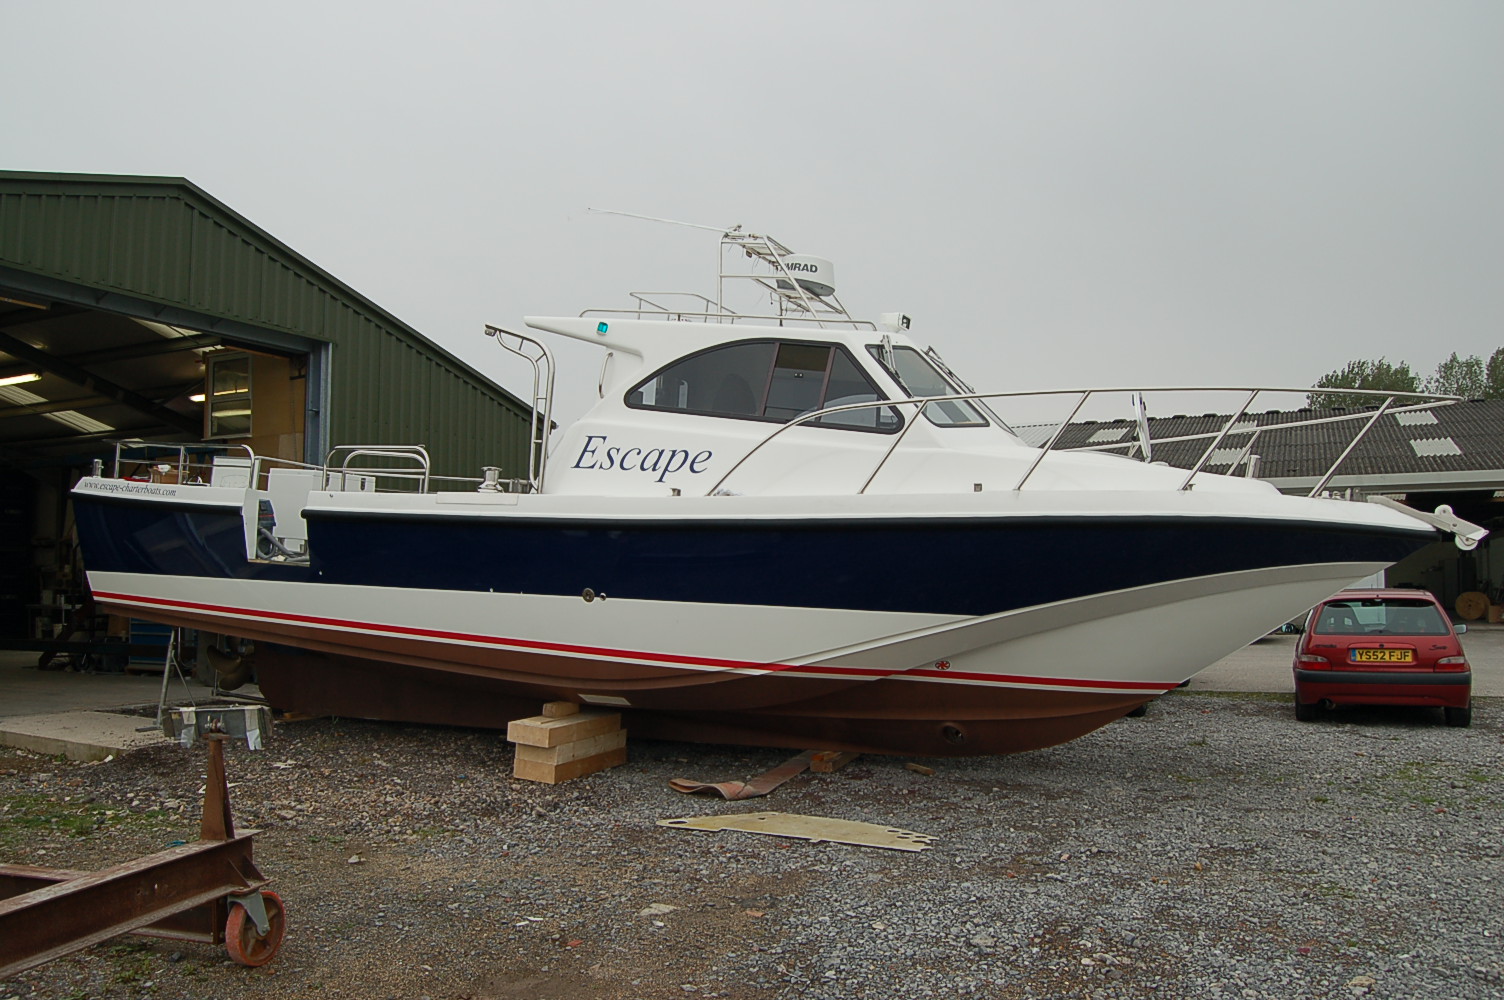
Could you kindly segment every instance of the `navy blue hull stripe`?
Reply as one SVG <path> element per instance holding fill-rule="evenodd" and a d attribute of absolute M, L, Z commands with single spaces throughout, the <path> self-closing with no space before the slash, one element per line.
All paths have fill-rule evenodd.
<path fill-rule="evenodd" d="M 273 580 L 382 587 L 578 596 L 585 590 L 639 600 L 827 608 L 976 616 L 1171 581 L 1282 566 L 1334 563 L 1393 563 L 1436 538 L 1414 532 L 1288 521 L 1167 517 L 979 518 L 851 520 L 600 521 L 504 518 L 319 516 L 309 519 L 311 566 L 247 562 L 239 511 L 190 510 L 159 503 L 101 504 L 80 495 L 74 500 L 86 564 L 94 571 Z"/>

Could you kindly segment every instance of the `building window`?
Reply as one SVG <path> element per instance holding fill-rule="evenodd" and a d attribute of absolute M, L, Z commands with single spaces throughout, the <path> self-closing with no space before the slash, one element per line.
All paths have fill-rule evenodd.
<path fill-rule="evenodd" d="M 247 354 L 211 356 L 207 361 L 206 381 L 208 388 L 205 411 L 206 421 L 206 438 L 226 438 L 251 436 L 252 426 L 251 359 Z"/>

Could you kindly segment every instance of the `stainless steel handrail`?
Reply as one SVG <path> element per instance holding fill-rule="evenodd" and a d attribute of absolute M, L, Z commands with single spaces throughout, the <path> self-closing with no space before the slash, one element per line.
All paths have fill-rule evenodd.
<path fill-rule="evenodd" d="M 343 476 L 349 474 L 403 479 L 416 478 L 421 482 L 419 492 L 427 493 L 431 463 L 429 453 L 424 445 L 339 445 L 329 450 L 325 462 L 326 471 L 337 472 Z M 382 458 L 417 462 L 418 470 L 375 467 L 351 467 L 350 462 L 362 458 Z M 336 469 L 335 455 L 342 455 L 341 462 Z"/>
<path fill-rule="evenodd" d="M 1460 402 L 1462 397 L 1434 394 L 1373 390 L 1230 386 L 1171 387 L 1041 390 L 957 394 L 941 396 L 878 400 L 845 404 L 803 414 L 775 428 L 735 462 L 705 494 L 714 496 L 749 459 L 787 430 L 836 414 L 885 407 L 916 406 L 913 417 L 897 434 L 857 493 L 865 493 L 924 410 L 930 405 L 947 402 L 1062 395 L 1080 396 L 1069 414 L 1057 426 L 1012 490 L 1020 491 L 1061 438 L 1072 420 L 1091 397 L 1119 393 L 1247 392 L 1243 405 L 1214 432 L 1161 439 L 1157 443 L 1214 439 L 1176 491 L 1188 491 L 1220 443 L 1229 436 L 1251 433 L 1256 437 L 1261 433 L 1370 417 L 1308 495 L 1315 496 L 1332 480 L 1338 469 L 1383 414 L 1421 410 Z M 1279 424 L 1234 428 L 1262 393 L 1336 394 L 1370 396 L 1383 401 L 1374 413 L 1344 414 Z M 1391 404 L 1400 397 L 1428 401 L 1391 409 Z M 1104 446 L 1090 446 L 1068 450 L 1095 451 L 1125 446 L 1118 443 Z M 1251 440 L 1238 459 L 1242 461 L 1252 447 Z"/>
<path fill-rule="evenodd" d="M 255 456 L 252 461 L 252 473 L 251 482 L 255 488 L 262 488 L 263 476 L 269 477 L 271 471 L 275 468 L 299 470 L 321 473 L 325 471 L 323 467 L 297 461 L 284 459 L 274 456 Z"/>
<path fill-rule="evenodd" d="M 1365 420 L 1371 417 L 1372 411 L 1366 408 L 1360 411 L 1325 417 L 1263 425 L 1253 425 L 1242 428 L 1233 427 L 1228 432 L 1229 437 L 1258 433 L 1262 431 L 1282 430 L 1350 421 Z M 1429 409 L 1461 401 L 1462 397 L 1433 397 L 1433 402 L 1391 407 L 1385 412 L 1391 415 Z M 1137 441 L 1128 440 L 1101 444 L 1076 446 L 1070 451 L 1112 451 L 1118 449 L 1131 449 L 1137 446 Z M 1217 430 L 1192 434 L 1169 436 L 1154 439 L 1154 444 L 1169 444 L 1208 439 L 1217 435 Z M 1390 397 L 1401 395 L 1382 392 L 1376 394 Z M 1347 393 L 1353 393 L 1359 390 L 1332 390 Z"/>
<path fill-rule="evenodd" d="M 1081 391 L 1081 395 L 1071 412 L 1056 428 L 1051 437 L 1041 450 L 1014 488 L 1015 491 L 1021 490 L 1024 484 L 1030 477 L 1063 434 L 1070 422 L 1093 394 L 1092 390 Z"/>
<path fill-rule="evenodd" d="M 1203 468 L 1230 430 L 1247 411 L 1259 394 L 1258 389 L 1250 392 L 1237 412 L 1226 422 L 1181 484 L 1179 490 L 1186 490 L 1193 479 Z M 1146 441 L 1144 443 L 1146 457 L 1151 443 L 1147 438 L 1147 430 L 1145 430 Z"/>
<path fill-rule="evenodd" d="M 638 308 L 634 312 L 637 316 L 648 315 L 670 315 L 689 314 L 686 310 L 677 309 L 670 305 L 654 301 L 654 298 L 665 298 L 675 296 L 681 296 L 690 300 L 704 310 L 703 314 L 728 317 L 734 320 L 739 315 L 734 311 L 721 305 L 709 297 L 699 293 L 666 291 L 662 292 L 630 292 L 628 296 L 638 303 Z"/>
<path fill-rule="evenodd" d="M 176 453 L 176 470 L 180 480 L 191 467 L 188 461 L 189 451 L 228 453 L 232 451 L 243 451 L 254 465 L 256 457 L 252 449 L 247 445 L 239 443 L 199 442 L 157 442 L 138 439 L 125 439 L 114 442 L 114 453 L 112 469 L 112 478 L 121 478 L 122 450 L 139 449 L 147 451 L 147 455 L 139 459 L 124 459 L 124 461 L 151 464 L 150 450 L 159 449 Z"/>
<path fill-rule="evenodd" d="M 528 481 L 533 492 L 542 492 L 546 467 L 547 442 L 552 428 L 551 412 L 554 393 L 555 363 L 551 352 L 543 342 L 531 336 L 487 324 L 484 334 L 494 338 L 502 348 L 526 361 L 531 365 L 533 376 L 530 420 L 531 424 L 528 453 Z M 509 343 L 507 338 L 515 339 L 516 344 Z"/>
<path fill-rule="evenodd" d="M 919 403 L 923 400 L 917 399 L 869 401 L 838 405 L 801 415 L 776 427 L 733 464 L 731 468 L 709 488 L 705 495 L 714 495 L 733 474 L 749 459 L 766 445 L 791 428 L 828 415 L 886 406 L 891 407 L 911 403 Z"/>
<path fill-rule="evenodd" d="M 1307 496 L 1315 497 L 1323 490 L 1334 476 L 1337 469 L 1387 409 L 1394 398 L 1390 397 L 1375 411 L 1371 419 L 1362 427 L 1358 433 L 1333 463 L 1321 480 L 1313 488 Z"/>
<path fill-rule="evenodd" d="M 322 466 L 273 456 L 257 455 L 249 445 L 235 443 L 203 442 L 158 442 L 127 439 L 115 442 L 112 476 L 120 479 L 122 464 L 152 464 L 152 452 L 164 452 L 176 455 L 175 467 L 180 481 L 185 483 L 189 470 L 213 467 L 190 462 L 196 453 L 242 453 L 246 460 L 251 488 L 262 489 L 272 467 L 327 473 L 359 475 L 414 481 L 422 492 L 427 492 L 433 479 L 438 478 L 460 482 L 479 482 L 461 477 L 435 477 L 430 474 L 431 460 L 425 445 L 343 445 L 330 449 Z M 369 466 L 351 466 L 356 459 L 374 457 L 411 462 L 413 467 Z M 127 454 L 132 448 L 147 452 L 138 459 Z"/>
<path fill-rule="evenodd" d="M 923 412 L 926 404 L 916 406 L 912 419 L 895 435 L 883 457 L 859 490 L 857 494 L 864 494 L 890 456 L 894 453 L 913 427 L 919 423 L 918 418 Z"/>
<path fill-rule="evenodd" d="M 819 319 L 808 316 L 800 316 L 719 312 L 700 312 L 669 309 L 656 313 L 640 309 L 591 308 L 581 311 L 578 315 L 582 318 L 594 316 L 632 316 L 655 315 L 704 319 L 729 319 L 732 324 L 744 320 L 762 320 L 782 325 L 790 323 L 806 323 L 831 324 L 863 330 L 878 330 L 877 324 L 870 320 L 844 318 L 821 315 Z"/>

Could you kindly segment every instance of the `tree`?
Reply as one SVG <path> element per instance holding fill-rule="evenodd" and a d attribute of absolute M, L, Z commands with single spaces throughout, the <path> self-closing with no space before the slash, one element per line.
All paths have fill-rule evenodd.
<path fill-rule="evenodd" d="M 1491 355 L 1485 366 L 1485 375 L 1484 398 L 1491 399 L 1497 399 L 1504 398 L 1504 347 L 1500 347 Z"/>
<path fill-rule="evenodd" d="M 1316 382 L 1312 388 L 1333 389 L 1364 389 L 1406 392 L 1419 392 L 1419 382 L 1406 362 L 1392 364 L 1382 357 L 1375 361 L 1360 359 L 1349 362 L 1343 368 L 1323 375 Z M 1355 407 L 1376 406 L 1383 402 L 1383 397 L 1335 393 L 1310 393 L 1307 398 L 1307 405 L 1315 407 Z M 1504 377 L 1504 357 L 1500 357 L 1500 374 Z"/>
<path fill-rule="evenodd" d="M 1434 373 L 1424 384 L 1424 391 L 1431 393 L 1459 396 L 1469 399 L 1485 398 L 1487 389 L 1487 370 L 1484 362 L 1478 355 L 1461 359 L 1454 351 L 1448 359 L 1441 362 Z M 1495 360 L 1502 362 L 1495 368 L 1504 368 L 1504 358 L 1500 358 L 1500 352 L 1496 351 L 1491 363 Z"/>

